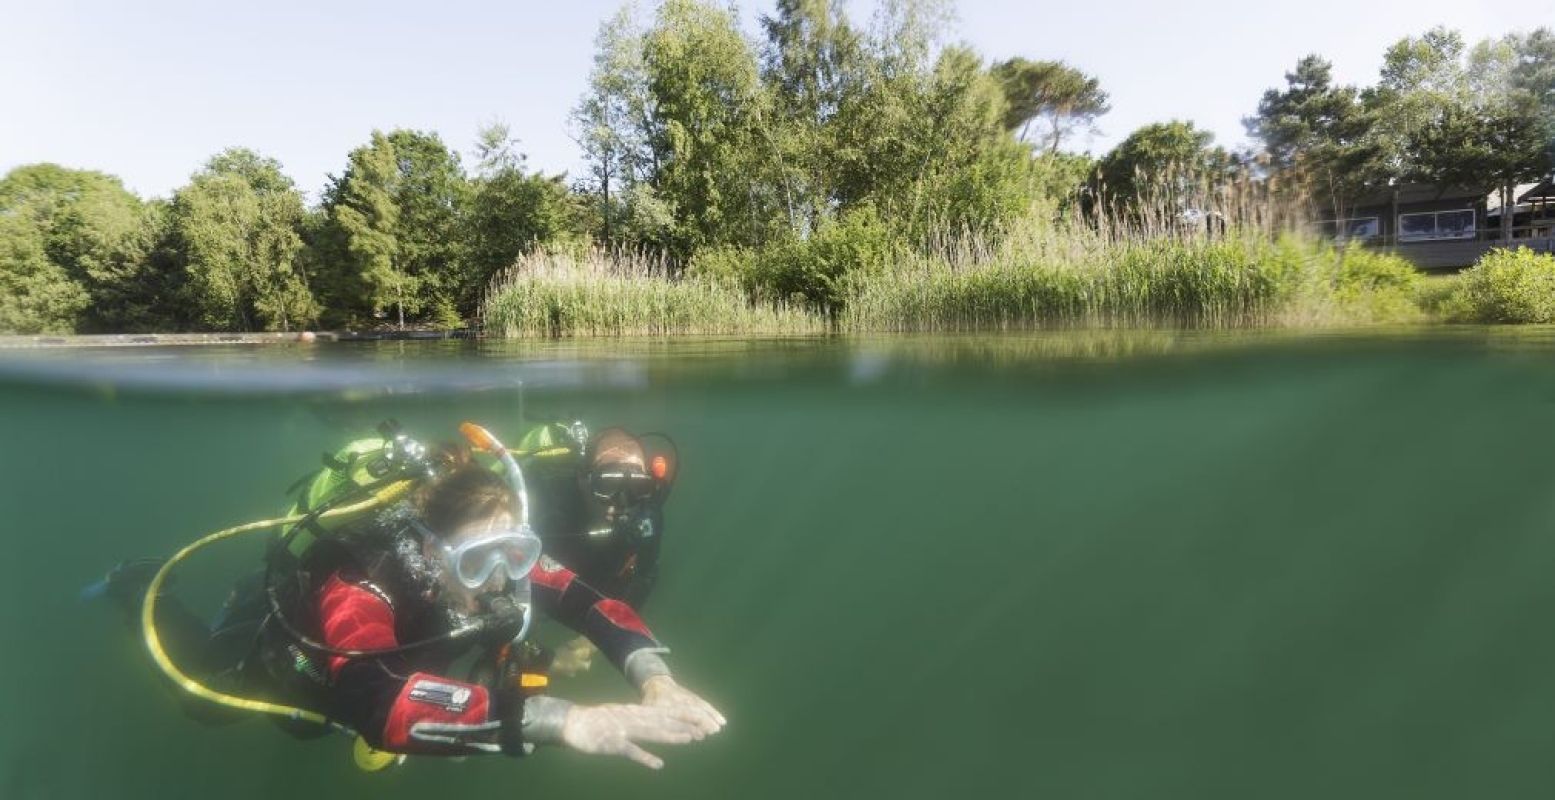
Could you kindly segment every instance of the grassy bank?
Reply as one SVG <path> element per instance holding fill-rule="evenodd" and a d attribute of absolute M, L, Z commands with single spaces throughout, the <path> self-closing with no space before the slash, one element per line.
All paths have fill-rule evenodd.
<path fill-rule="evenodd" d="M 1215 237 L 1165 237 L 1135 240 L 1059 230 L 1007 238 L 996 245 L 961 239 L 927 253 L 869 251 L 872 261 L 807 264 L 789 252 L 783 258 L 825 278 L 824 300 L 793 290 L 783 297 L 751 277 L 773 273 L 762 252 L 720 253 L 714 270 L 697 263 L 673 278 L 663 263 L 633 255 L 592 251 L 577 255 L 537 254 L 521 260 L 493 282 L 484 305 L 484 325 L 491 334 L 509 336 L 563 336 L 999 330 L 1094 326 L 1165 327 L 1328 326 L 1415 321 L 1423 316 L 1417 299 L 1423 280 L 1406 262 L 1391 256 L 1353 249 L 1340 250 L 1297 237 L 1249 233 Z M 824 252 L 845 254 L 850 250 L 829 245 Z"/>

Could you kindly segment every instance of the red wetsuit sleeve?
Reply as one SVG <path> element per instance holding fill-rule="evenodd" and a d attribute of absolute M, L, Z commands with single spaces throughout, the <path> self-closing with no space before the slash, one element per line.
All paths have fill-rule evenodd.
<path fill-rule="evenodd" d="M 364 584 L 345 581 L 337 574 L 331 576 L 319 594 L 319 616 L 325 643 L 331 647 L 346 650 L 380 650 L 396 647 L 398 643 L 394 629 L 395 619 L 392 607 L 386 599 Z M 349 660 L 346 656 L 334 655 L 329 658 L 330 677 L 334 679 Z"/>
<path fill-rule="evenodd" d="M 335 655 L 329 659 L 330 676 L 339 714 L 373 746 L 393 752 L 462 754 L 471 752 L 470 743 L 492 740 L 498 723 L 490 719 L 491 705 L 486 688 L 418 671 L 405 678 L 397 677 L 410 670 L 399 659 L 391 670 L 382 658 L 357 658 Z M 346 580 L 338 574 L 332 575 L 318 594 L 318 610 L 325 645 L 347 650 L 379 650 L 398 646 L 393 608 L 388 598 L 371 583 Z"/>
<path fill-rule="evenodd" d="M 536 606 L 545 613 L 583 635 L 619 668 L 623 668 L 626 657 L 642 648 L 661 648 L 660 644 L 634 609 L 624 602 L 604 595 L 584 582 L 571 570 L 548 557 L 542 557 L 530 574 Z"/>

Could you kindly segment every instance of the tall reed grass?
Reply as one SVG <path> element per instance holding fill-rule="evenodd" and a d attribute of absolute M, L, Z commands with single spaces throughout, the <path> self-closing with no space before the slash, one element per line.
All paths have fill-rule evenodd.
<path fill-rule="evenodd" d="M 487 333 L 509 337 L 646 336 L 739 334 L 801 334 L 826 332 L 828 323 L 822 315 L 783 303 L 751 303 L 737 285 L 721 280 L 672 277 L 664 259 L 640 252 L 593 249 L 575 253 L 531 253 L 492 279 L 483 307 L 482 322 Z"/>
<path fill-rule="evenodd" d="M 1054 257 L 1051 248 L 1006 247 L 986 258 L 971 261 L 925 258 L 890 272 L 861 277 L 837 327 L 849 331 L 960 331 L 1079 326 L 1144 327 L 1324 326 L 1403 321 L 1419 316 L 1412 299 L 1418 277 L 1410 265 L 1392 256 L 1357 250 L 1340 250 L 1290 235 L 1271 240 L 1254 235 L 1232 235 L 1214 240 L 1196 239 L 1119 240 L 1078 247 L 1072 240 L 1063 243 L 1070 255 Z"/>

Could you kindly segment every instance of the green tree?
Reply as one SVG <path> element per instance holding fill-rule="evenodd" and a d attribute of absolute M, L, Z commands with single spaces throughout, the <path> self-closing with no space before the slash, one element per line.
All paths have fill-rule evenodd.
<path fill-rule="evenodd" d="M 913 181 L 908 217 L 916 222 L 916 237 L 967 231 L 988 232 L 998 230 L 1004 222 L 1018 215 L 1030 201 L 1029 169 L 1031 161 L 1027 148 L 1012 139 L 1003 126 L 1005 103 L 1003 94 L 974 51 L 963 46 L 943 49 L 933 69 L 918 111 L 919 127 L 906 137 L 910 152 L 917 156 L 920 164 Z"/>
<path fill-rule="evenodd" d="M 16 167 L 0 183 L 0 215 L 19 220 L 22 227 L 10 226 L 16 236 L 26 227 L 42 240 L 46 259 L 58 269 L 42 270 L 18 267 L 18 272 L 34 276 L 29 285 L 41 290 L 41 283 L 62 274 L 90 298 L 70 324 L 77 332 L 115 332 L 167 327 L 170 308 L 176 305 L 170 293 L 177 280 L 166 260 L 156 257 L 162 216 L 158 205 L 143 203 L 123 187 L 118 179 L 98 172 L 67 169 L 50 163 Z M 76 297 L 75 290 L 62 290 L 49 296 Z M 75 305 L 50 302 L 47 307 L 58 310 Z M 66 324 L 57 318 L 50 329 L 61 330 Z M 30 245 L 13 252 L 32 252 Z"/>
<path fill-rule="evenodd" d="M 1407 37 L 1390 46 L 1385 53 L 1378 84 L 1362 94 L 1363 100 L 1373 119 L 1372 135 L 1380 167 L 1378 172 L 1391 181 L 1431 180 L 1430 170 L 1421 168 L 1421 156 L 1417 148 L 1423 137 L 1431 136 L 1431 130 L 1463 104 L 1469 90 L 1463 64 L 1466 45 L 1460 33 L 1438 26 L 1417 37 Z"/>
<path fill-rule="evenodd" d="M 1547 129 L 1550 140 L 1551 149 L 1555 151 L 1555 32 L 1548 28 L 1540 28 L 1526 34 L 1509 34 L 1503 41 L 1507 43 L 1515 57 L 1508 75 L 1513 90 L 1527 93 L 1537 105 L 1542 120 Z"/>
<path fill-rule="evenodd" d="M 1005 127 L 1012 131 L 1019 130 L 1019 139 L 1025 142 L 1031 122 L 1044 119 L 1048 131 L 1047 140 L 1049 154 L 1056 154 L 1065 138 L 1079 128 L 1094 129 L 1095 120 L 1109 111 L 1108 96 L 1100 87 L 1098 79 L 1060 61 L 1033 61 L 1017 57 L 996 64 L 990 69 L 1003 92 L 1007 104 L 1004 120 Z"/>
<path fill-rule="evenodd" d="M 846 16 L 838 0 L 778 0 L 774 14 L 761 18 L 766 37 L 762 73 L 775 123 L 761 129 L 776 161 L 791 233 L 806 237 L 833 211 L 836 189 L 831 162 L 836 148 L 844 137 L 838 129 L 839 110 L 863 87 L 868 75 L 864 38 Z"/>
<path fill-rule="evenodd" d="M 769 114 L 759 78 L 755 50 L 738 29 L 733 12 L 701 0 L 668 0 L 660 7 L 655 23 L 644 37 L 644 63 L 656 118 L 648 135 L 657 170 L 651 185 L 670 202 L 675 215 L 677 250 L 683 256 L 702 244 L 756 244 L 767 238 L 770 222 L 781 214 L 764 153 L 771 153 L 759 131 Z"/>
<path fill-rule="evenodd" d="M 446 325 L 457 324 L 456 300 L 468 281 L 460 251 L 461 219 L 470 189 L 458 159 L 435 134 L 398 130 L 385 134 L 375 131 L 369 143 L 350 152 L 346 171 L 327 186 L 324 199 L 330 228 L 322 238 L 331 268 L 320 278 L 327 305 L 339 321 L 354 325 L 392 310 L 397 324 L 403 327 L 408 317 Z"/>
<path fill-rule="evenodd" d="M 459 296 L 459 310 L 470 317 L 476 313 L 482 291 L 495 273 L 534 248 L 576 244 L 582 240 L 580 208 L 565 184 L 563 175 L 549 176 L 525 171 L 525 157 L 519 152 L 507 126 L 497 123 L 481 130 L 477 146 L 478 161 L 468 212 L 464 218 L 466 274 Z"/>
<path fill-rule="evenodd" d="M 1512 36 L 1467 48 L 1460 33 L 1438 27 L 1422 35 L 1401 40 L 1387 50 L 1378 86 L 1367 96 L 1376 113 L 1378 135 L 1397 178 L 1447 185 L 1498 187 L 1503 208 L 1511 208 L 1518 182 L 1538 178 L 1551 168 L 1550 121 L 1541 109 L 1538 83 L 1551 69 L 1544 36 Z M 1511 214 L 1502 214 L 1502 237 L 1511 236 Z"/>
<path fill-rule="evenodd" d="M 1386 177 L 1377 142 L 1372 135 L 1375 115 L 1364 106 L 1357 88 L 1333 85 L 1330 63 L 1314 54 L 1301 58 L 1294 71 L 1285 74 L 1286 88 L 1266 90 L 1259 104 L 1257 114 L 1243 121 L 1250 135 L 1261 143 L 1273 173 L 1288 185 L 1294 185 L 1298 194 L 1320 198 L 1335 207 L 1367 186 L 1382 182 Z"/>
<path fill-rule="evenodd" d="M 1188 193 L 1201 186 L 1217 186 L 1230 176 L 1234 162 L 1228 153 L 1213 143 L 1213 134 L 1198 129 L 1187 121 L 1148 124 L 1133 132 L 1098 161 L 1097 169 L 1097 193 L 1105 208 L 1135 220 L 1148 213 L 1174 213 L 1197 209 L 1176 208 Z"/>
<path fill-rule="evenodd" d="M 648 142 L 656 126 L 644 57 L 644 36 L 630 5 L 603 23 L 595 41 L 596 51 L 587 91 L 571 115 L 574 137 L 582 149 L 588 166 L 585 189 L 598 196 L 596 216 L 600 238 L 608 244 L 616 243 L 634 213 L 633 200 L 639 193 L 634 190 L 657 175 L 656 155 Z"/>
<path fill-rule="evenodd" d="M 299 232 L 304 214 L 302 197 L 276 161 L 242 148 L 231 148 L 212 158 L 174 198 L 171 209 L 171 229 L 188 278 L 182 293 L 195 324 L 204 329 L 231 330 L 287 330 L 313 322 L 320 312 L 298 264 L 302 241 Z"/>
<path fill-rule="evenodd" d="M 19 334 L 55 333 L 73 333 L 89 302 L 86 289 L 68 276 L 63 268 L 48 258 L 43 229 L 21 215 L 0 210 L 0 333 Z"/>
<path fill-rule="evenodd" d="M 1005 101 L 1001 89 L 974 52 L 964 47 L 938 48 L 943 35 L 944 7 L 937 3 L 890 3 L 867 44 L 868 59 L 858 91 L 847 94 L 838 113 L 837 136 L 830 168 L 835 177 L 837 204 L 844 209 L 868 204 L 916 243 L 972 231 L 991 232 L 1027 207 L 1031 193 L 1029 150 L 1015 141 L 1004 128 Z"/>

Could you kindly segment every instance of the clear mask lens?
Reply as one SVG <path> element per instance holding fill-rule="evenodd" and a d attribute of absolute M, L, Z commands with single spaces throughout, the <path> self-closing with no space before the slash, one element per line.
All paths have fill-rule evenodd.
<path fill-rule="evenodd" d="M 483 587 L 498 570 L 503 570 L 511 582 L 526 579 L 541 555 L 541 541 L 526 528 L 515 531 L 508 531 L 467 541 L 447 550 L 449 563 L 460 583 L 467 588 L 474 590 Z"/>

